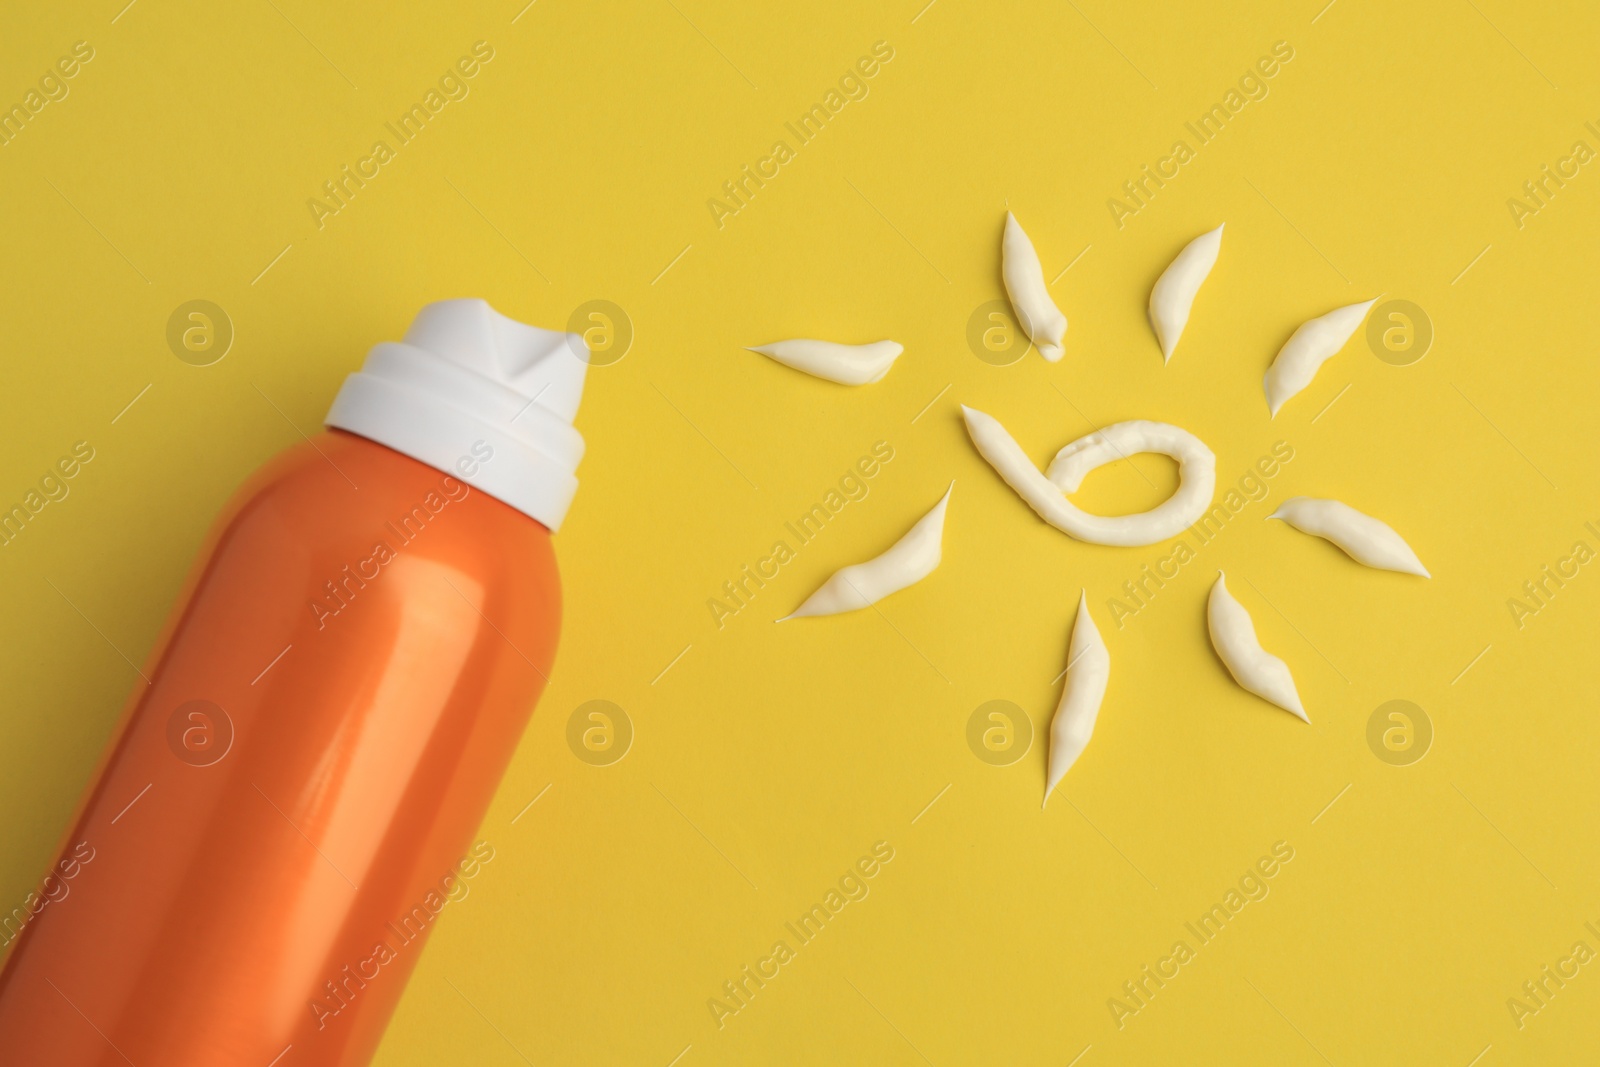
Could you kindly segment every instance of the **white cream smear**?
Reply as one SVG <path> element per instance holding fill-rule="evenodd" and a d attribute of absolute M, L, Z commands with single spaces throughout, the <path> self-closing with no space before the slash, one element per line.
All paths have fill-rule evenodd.
<path fill-rule="evenodd" d="M 1375 299 L 1345 306 L 1303 323 L 1283 346 L 1265 376 L 1263 389 L 1273 418 L 1283 404 L 1310 384 L 1321 365 L 1341 349 L 1360 326 Z"/>
<path fill-rule="evenodd" d="M 1304 497 L 1295 497 L 1285 501 L 1268 519 L 1281 519 L 1300 531 L 1329 540 L 1358 562 L 1373 568 L 1412 574 L 1428 578 L 1432 576 L 1405 540 L 1387 524 L 1336 500 Z"/>
<path fill-rule="evenodd" d="M 1062 343 L 1068 324 L 1065 316 L 1055 305 L 1044 280 L 1042 265 L 1032 243 L 1013 215 L 1007 211 L 1002 247 L 1002 272 L 1004 284 L 1012 306 L 1023 329 L 1047 361 L 1058 362 L 1064 354 Z"/>
<path fill-rule="evenodd" d="M 963 405 L 966 427 L 979 452 L 1042 519 L 1071 536 L 1089 543 L 1119 546 L 1144 546 L 1173 537 L 1195 523 L 1210 505 L 1215 489 L 1215 457 L 1202 441 L 1181 428 L 1164 423 L 1140 420 L 1114 424 L 1070 443 L 1059 451 L 1046 474 L 1040 472 L 1001 424 L 991 416 Z M 1179 461 L 1180 486 L 1172 496 L 1150 511 L 1122 516 L 1097 516 L 1082 511 L 1063 496 L 1077 490 L 1088 473 L 1104 464 L 1142 452 L 1158 452 Z"/>
<path fill-rule="evenodd" d="M 1265 651 L 1260 644 L 1250 614 L 1228 591 L 1223 573 L 1219 571 L 1218 579 L 1212 588 L 1208 601 L 1208 626 L 1213 645 L 1218 655 L 1241 687 L 1309 723 L 1289 669 L 1283 660 Z"/>
<path fill-rule="evenodd" d="M 1162 350 L 1164 362 L 1169 361 L 1187 324 L 1195 297 L 1214 266 L 1218 257 L 1224 226 L 1220 225 L 1215 229 L 1196 237 L 1182 250 L 1158 280 L 1151 292 L 1149 303 L 1149 318 Z"/>
<path fill-rule="evenodd" d="M 1042 807 L 1047 804 L 1049 796 L 1084 750 L 1091 738 L 1109 678 L 1109 653 L 1087 607 L 1086 593 L 1081 592 L 1069 649 L 1069 659 L 1062 697 L 1051 723 L 1048 780 Z"/>
<path fill-rule="evenodd" d="M 780 622 L 794 618 L 838 614 L 866 607 L 925 578 L 939 565 L 942 555 L 942 537 L 947 506 L 953 483 L 937 504 L 888 550 L 873 559 L 840 569 L 790 615 L 776 621 Z"/>
<path fill-rule="evenodd" d="M 887 340 L 858 345 L 850 345 L 811 339 L 792 339 L 748 349 L 792 368 L 845 385 L 861 385 L 878 381 L 886 375 L 896 359 L 903 351 L 903 345 Z"/>

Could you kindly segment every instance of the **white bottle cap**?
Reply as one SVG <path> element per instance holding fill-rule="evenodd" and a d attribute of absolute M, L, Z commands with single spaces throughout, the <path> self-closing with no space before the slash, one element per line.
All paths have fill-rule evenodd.
<path fill-rule="evenodd" d="M 580 401 L 587 366 L 585 342 L 581 336 L 536 328 L 508 319 L 480 299 L 457 299 L 428 304 L 418 314 L 401 342 L 380 342 L 370 351 L 360 372 L 348 376 L 325 418 L 326 425 L 361 435 L 470 483 L 555 531 L 563 520 L 577 488 L 575 470 L 584 450 L 584 440 L 572 424 Z"/>

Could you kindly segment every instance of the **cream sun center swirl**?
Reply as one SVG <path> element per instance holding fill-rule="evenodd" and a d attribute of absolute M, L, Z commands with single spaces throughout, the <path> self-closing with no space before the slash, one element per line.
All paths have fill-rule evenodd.
<path fill-rule="evenodd" d="M 966 426 L 978 451 L 1041 518 L 1067 534 L 1085 542 L 1117 546 L 1144 546 L 1174 537 L 1197 521 L 1210 505 L 1215 492 L 1215 456 L 1207 446 L 1188 431 L 1166 423 L 1138 420 L 1114 424 L 1070 443 L 1059 451 L 1046 474 L 1040 472 L 1002 425 L 990 415 L 962 405 Z M 1125 516 L 1101 516 L 1085 513 L 1063 495 L 1077 490 L 1088 473 L 1104 464 L 1142 452 L 1166 454 L 1179 462 L 1180 485 L 1170 498 L 1148 511 Z"/>

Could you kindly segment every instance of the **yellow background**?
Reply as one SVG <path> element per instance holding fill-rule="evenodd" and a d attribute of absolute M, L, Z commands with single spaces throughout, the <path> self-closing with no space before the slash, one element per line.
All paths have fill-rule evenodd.
<path fill-rule="evenodd" d="M 498 855 L 444 918 L 389 1030 L 378 1064 L 1050 1063 L 1535 1064 L 1593 1062 L 1600 1044 L 1600 964 L 1591 963 L 1519 1031 L 1505 1002 L 1600 924 L 1594 563 L 1519 630 L 1505 603 L 1597 521 L 1593 307 L 1600 175 L 1592 162 L 1519 230 L 1505 202 L 1600 121 L 1594 13 L 1575 3 L 1112 4 L 754 4 L 709 0 L 361 5 L 104 2 L 10 6 L 0 36 L 0 102 L 13 103 L 78 39 L 96 56 L 1 154 L 2 500 L 8 507 L 80 438 L 97 457 L 0 557 L 0 902 L 19 903 L 45 867 L 134 679 L 160 627 L 207 526 L 249 471 L 317 426 L 343 376 L 428 300 L 476 294 L 518 319 L 558 329 L 588 299 L 624 307 L 637 336 L 625 359 L 592 371 L 578 423 L 589 443 L 576 504 L 558 542 L 569 606 L 557 671 L 480 833 Z M 1214 448 L 1223 485 L 1284 439 L 1296 458 L 1146 609 L 1117 629 L 1105 601 L 1166 550 L 1089 547 L 1044 526 L 981 461 L 964 436 L 958 402 L 995 413 L 1039 463 L 1094 424 L 1144 417 L 1183 424 Z M 1426 308 L 1438 335 L 1420 363 L 1386 366 L 1359 335 L 1270 423 L 1259 382 L 1277 347 L 1307 317 L 1382 293 Z M 1009 203 L 1042 256 L 1052 293 L 1072 322 L 1062 363 L 984 364 L 964 340 L 972 309 L 999 296 L 1000 222 Z M 880 552 L 955 478 L 941 569 L 873 612 L 772 626 L 835 568 Z M 1085 587 L 1112 656 L 1112 678 L 1093 744 L 1042 813 L 1046 731 L 1078 590 Z M 1295 675 L 1314 725 L 1304 726 L 1234 686 L 1207 644 L 1203 597 L 1218 566 Z M 1340 498 L 1392 522 L 1433 570 L 1432 582 L 1360 568 L 1328 545 L 1262 520 L 1274 502 L 1297 493 Z M 470 88 L 320 231 L 305 204 L 479 39 L 496 51 Z M 896 458 L 745 610 L 717 629 L 705 604 L 880 439 Z M 870 888 L 720 1030 L 706 1004 L 880 839 L 896 851 Z M 705 203 L 881 39 L 895 58 L 745 209 L 718 229 Z M 1120 1030 L 1106 1006 L 1279 840 L 1296 850 L 1269 887 Z M 1105 204 L 1281 40 L 1295 58 L 1121 230 Z M 1225 220 L 1223 251 L 1175 358 L 1164 368 L 1143 315 L 1150 285 L 1185 241 Z M 906 351 L 884 382 L 850 390 L 785 369 L 742 348 L 790 336 L 903 341 Z M 163 336 L 172 309 L 198 297 L 225 307 L 237 331 L 231 352 L 209 368 L 180 363 Z M 1434 724 L 1433 750 L 1413 766 L 1387 766 L 1367 747 L 1367 718 L 1389 699 L 1414 700 Z M 622 762 L 592 768 L 566 747 L 567 716 L 591 698 L 619 703 L 637 732 Z M 1013 766 L 980 763 L 964 740 L 972 709 L 999 698 L 1026 709 L 1036 742 Z M 1099 473 L 1079 499 L 1102 510 L 1147 507 L 1173 482 L 1170 462 L 1147 456 Z"/>

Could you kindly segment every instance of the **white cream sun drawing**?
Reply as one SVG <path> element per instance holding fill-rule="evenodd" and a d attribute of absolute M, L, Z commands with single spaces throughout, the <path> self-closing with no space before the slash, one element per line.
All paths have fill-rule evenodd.
<path fill-rule="evenodd" d="M 1042 472 L 997 416 L 962 404 L 963 423 L 978 453 L 1042 520 L 1078 541 L 1103 546 L 1144 546 L 1168 540 L 1192 526 L 1211 509 L 1215 491 L 1215 454 L 1198 436 L 1172 423 L 1137 418 L 1107 426 L 1064 445 Z M 1051 724 L 1045 803 L 1090 743 L 1110 678 L 1110 652 L 1081 592 L 1076 608 L 1061 698 Z M 927 577 L 940 564 L 947 493 L 931 511 L 881 557 L 841 569 L 787 618 L 837 614 L 868 606 Z M 1220 663 L 1240 687 L 1310 723 L 1287 662 L 1262 647 L 1249 611 L 1233 595 L 1220 571 L 1208 599 L 1207 630 Z M 1389 524 L 1336 500 L 1298 496 L 1285 501 L 1269 518 L 1325 539 L 1365 566 L 1427 578 L 1431 575 L 1408 543 Z M 1341 306 L 1296 328 L 1267 369 L 1263 384 L 1271 417 L 1310 383 L 1321 365 L 1337 354 L 1360 328 L 1374 300 Z M 1038 251 L 1013 215 L 1007 211 L 1002 246 L 1002 278 L 1021 327 L 1048 362 L 1061 360 L 1067 321 L 1048 292 Z M 1178 462 L 1179 485 L 1168 498 L 1147 511 L 1117 517 L 1087 513 L 1068 499 L 1095 468 L 1140 453 L 1164 454 Z M 1192 333 L 1196 297 L 1218 261 L 1223 225 L 1190 240 L 1159 278 L 1149 297 L 1149 322 L 1164 359 L 1169 361 L 1181 338 Z M 797 340 L 755 349 L 781 362 L 841 382 L 860 385 L 881 378 L 900 351 L 899 345 L 840 346 Z"/>

